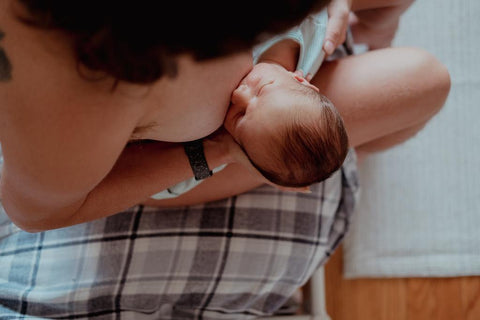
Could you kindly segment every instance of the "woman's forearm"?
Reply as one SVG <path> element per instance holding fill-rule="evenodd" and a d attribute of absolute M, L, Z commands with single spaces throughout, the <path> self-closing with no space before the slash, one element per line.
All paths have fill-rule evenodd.
<path fill-rule="evenodd" d="M 110 172 L 95 188 L 91 190 L 84 200 L 75 207 L 59 208 L 48 216 L 36 221 L 31 220 L 22 222 L 19 226 L 27 231 L 35 232 L 65 227 L 101 218 L 115 214 L 138 204 L 150 196 L 179 182 L 192 177 L 193 173 L 187 157 L 181 144 L 165 144 L 160 142 L 133 143 L 126 147 Z M 224 147 L 218 143 L 209 141 L 204 143 L 205 156 L 210 167 L 216 167 L 229 161 Z"/>
<path fill-rule="evenodd" d="M 226 168 L 207 179 L 190 191 L 175 198 L 161 200 L 147 199 L 141 203 L 149 206 L 166 207 L 192 205 L 195 205 L 211 201 L 221 200 L 238 194 L 246 192 L 264 184 L 260 179 L 254 175 L 243 165 L 236 163 L 231 163 Z"/>
<path fill-rule="evenodd" d="M 82 206 L 69 222 L 75 224 L 96 219 L 119 212 L 139 203 L 154 194 L 193 176 L 192 170 L 182 145 L 176 144 L 166 147 L 159 148 L 156 142 L 128 145 L 112 170 L 102 182 L 90 193 Z M 205 141 L 204 146 L 205 156 L 211 169 L 228 162 L 226 153 L 219 144 Z"/>

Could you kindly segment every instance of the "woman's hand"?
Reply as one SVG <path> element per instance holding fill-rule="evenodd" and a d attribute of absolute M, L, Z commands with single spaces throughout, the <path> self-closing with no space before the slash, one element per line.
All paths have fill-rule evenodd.
<path fill-rule="evenodd" d="M 396 34 L 399 24 L 401 16 L 414 2 L 414 0 L 400 0 L 394 1 L 385 0 L 376 2 L 376 6 L 365 6 L 356 8 L 357 2 L 354 3 L 352 10 L 354 11 L 351 15 L 350 26 L 355 43 L 362 43 L 367 45 L 370 50 L 385 48 L 390 46 Z"/>
<path fill-rule="evenodd" d="M 349 16 L 351 9 L 352 4 L 352 0 L 332 0 L 327 8 L 329 18 L 326 33 L 323 49 L 327 55 L 331 55 L 337 47 L 345 41 L 347 29 L 349 25 Z"/>
<path fill-rule="evenodd" d="M 226 163 L 236 163 L 240 164 L 245 167 L 258 182 L 263 183 L 267 183 L 268 181 L 252 164 L 248 157 L 238 143 L 234 139 L 230 133 L 222 126 L 222 127 L 204 139 L 205 145 L 213 145 L 213 147 L 220 149 L 226 160 Z"/>

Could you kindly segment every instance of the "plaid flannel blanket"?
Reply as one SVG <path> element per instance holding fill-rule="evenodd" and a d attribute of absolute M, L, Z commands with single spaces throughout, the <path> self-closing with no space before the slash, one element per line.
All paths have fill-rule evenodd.
<path fill-rule="evenodd" d="M 10 222 L 4 211 L 0 211 L 0 319 L 228 319 L 250 319 L 278 312 L 294 292 L 305 283 L 317 268 L 323 264 L 342 239 L 348 227 L 358 189 L 355 155 L 351 150 L 342 168 L 327 180 L 314 186 L 311 194 L 282 192 L 267 186 L 224 200 L 197 206 L 162 209 L 138 206 L 104 219 L 65 228 L 33 234 L 23 232 Z"/>

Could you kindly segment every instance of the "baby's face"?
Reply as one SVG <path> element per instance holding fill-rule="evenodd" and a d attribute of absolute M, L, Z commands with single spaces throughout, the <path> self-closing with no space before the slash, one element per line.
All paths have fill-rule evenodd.
<path fill-rule="evenodd" d="M 231 104 L 228 110 L 224 123 L 226 129 L 245 150 L 251 159 L 255 160 L 258 164 L 268 161 L 268 151 L 264 148 L 269 148 L 273 138 L 283 125 L 289 122 L 296 112 L 307 112 L 311 109 L 301 110 L 293 107 L 300 105 L 311 106 L 311 98 L 303 96 L 300 90 L 304 85 L 317 91 L 319 90 L 297 74 L 289 71 L 282 67 L 271 63 L 258 63 L 252 70 L 241 82 L 231 97 Z"/>

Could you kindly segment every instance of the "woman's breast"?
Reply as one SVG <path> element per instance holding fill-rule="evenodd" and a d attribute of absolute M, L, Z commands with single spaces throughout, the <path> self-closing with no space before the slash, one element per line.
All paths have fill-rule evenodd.
<path fill-rule="evenodd" d="M 148 97 L 148 111 L 142 119 L 142 123 L 139 127 L 141 138 L 173 142 L 189 141 L 205 137 L 220 127 L 223 123 L 230 101 L 231 94 L 241 80 L 252 67 L 252 59 L 250 53 L 246 53 L 224 58 L 200 63 L 194 62 L 190 59 L 184 59 L 180 61 L 177 77 L 161 82 L 158 88 L 154 88 Z"/>

